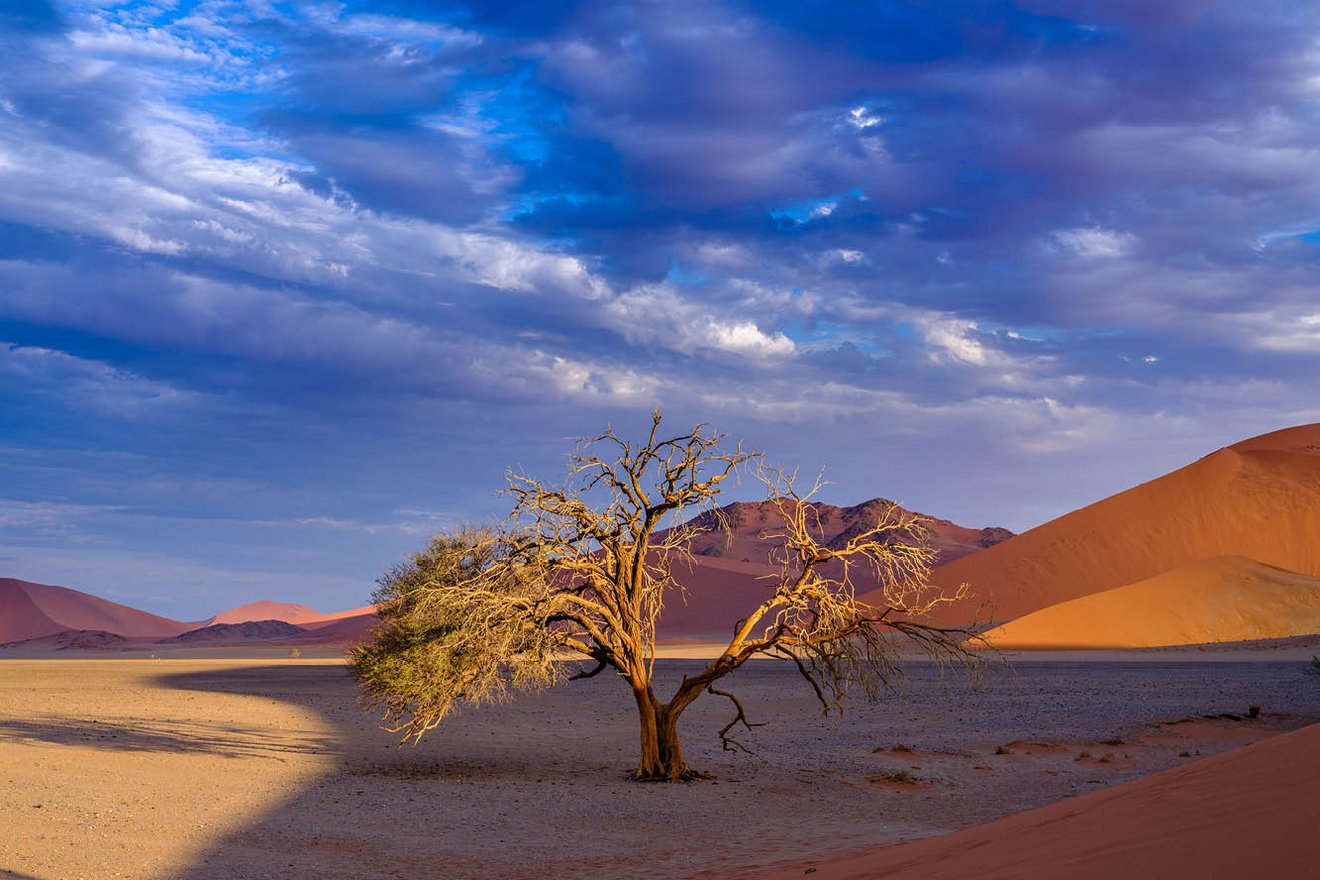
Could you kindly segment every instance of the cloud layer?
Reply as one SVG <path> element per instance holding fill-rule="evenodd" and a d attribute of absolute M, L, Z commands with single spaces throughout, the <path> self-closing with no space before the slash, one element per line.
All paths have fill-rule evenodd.
<path fill-rule="evenodd" d="M 0 7 L 0 411 L 5 430 L 0 552 L 13 574 L 108 590 L 185 617 L 283 589 L 324 608 L 362 602 L 375 574 L 432 528 L 501 512 L 501 471 L 515 462 L 554 475 L 573 435 L 636 423 L 656 404 L 680 420 L 707 419 L 787 464 L 828 465 L 837 502 L 885 495 L 972 525 L 1028 526 L 1253 433 L 1320 417 L 1311 379 L 1320 363 L 1320 121 L 1320 16 L 1305 4 L 1018 2 L 805 6 L 796 2 L 447 6 L 424 3 L 71 0 Z"/>

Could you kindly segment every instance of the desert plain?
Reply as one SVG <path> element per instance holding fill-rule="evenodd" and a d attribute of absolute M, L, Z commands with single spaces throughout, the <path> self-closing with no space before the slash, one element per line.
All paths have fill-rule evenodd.
<path fill-rule="evenodd" d="M 1188 795 L 1210 811 L 1189 839 L 1214 842 L 1204 825 L 1223 825 L 1250 864 L 1270 863 L 1249 845 L 1290 822 L 1311 823 L 1320 757 L 1314 728 L 1288 734 L 1320 720 L 1320 682 L 1304 674 L 1315 639 L 1247 649 L 1026 655 L 990 667 L 978 683 L 924 663 L 909 664 L 905 688 L 873 703 L 855 699 L 841 720 L 822 719 L 814 697 L 786 663 L 754 662 L 731 678 L 754 721 L 769 722 L 741 738 L 750 753 L 723 750 L 715 731 L 727 720 L 727 703 L 705 698 L 684 717 L 685 749 L 710 781 L 675 785 L 631 783 L 637 735 L 627 688 L 604 674 L 459 715 L 416 747 L 403 747 L 362 707 L 341 663 L 333 659 L 15 659 L 0 661 L 0 876 L 43 880 L 116 878 L 523 878 L 536 876 L 705 878 L 816 877 L 961 876 L 987 842 L 956 852 L 950 872 L 932 873 L 949 852 L 924 858 L 911 841 L 941 844 L 1023 811 L 1085 803 L 1161 772 L 1190 773 L 1203 761 L 1247 758 L 1276 741 L 1292 751 L 1260 757 L 1274 775 L 1254 769 Z M 998 833 L 1000 869 L 981 876 L 1080 876 L 1032 855 L 1039 841 L 1013 828 Z M 1138 838 L 1176 863 L 1188 856 L 1188 830 L 1167 818 L 1147 823 Z M 1320 865 L 1315 837 L 1291 834 L 1286 866 Z M 661 685 L 695 666 L 696 660 L 660 659 Z M 864 859 L 901 857 L 881 873 Z M 1083 842 L 1109 839 L 1093 826 L 1079 834 Z M 1176 777 L 1159 791 L 1188 789 Z M 1086 809 L 1068 813 L 1084 826 Z"/>

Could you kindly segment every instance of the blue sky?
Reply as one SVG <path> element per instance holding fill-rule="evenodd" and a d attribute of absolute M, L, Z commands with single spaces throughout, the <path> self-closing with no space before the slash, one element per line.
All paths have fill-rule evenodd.
<path fill-rule="evenodd" d="M 789 466 L 828 470 L 827 500 L 850 504 L 881 495 L 965 524 L 1027 528 L 1250 435 L 1320 418 L 1320 10 L 1310 4 L 1069 0 L 1004 2 L 528 3 L 0 0 L 0 574 L 69 585 L 184 619 L 268 595 L 332 610 L 364 603 L 375 576 L 437 529 L 506 512 L 496 492 L 509 465 L 557 478 L 573 438 L 605 426 L 634 431 L 657 404 L 676 422 L 708 421 Z"/>

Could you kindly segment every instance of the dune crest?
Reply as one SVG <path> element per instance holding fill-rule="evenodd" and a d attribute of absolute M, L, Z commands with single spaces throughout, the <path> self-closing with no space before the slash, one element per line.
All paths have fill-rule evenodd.
<path fill-rule="evenodd" d="M 1149 647 L 1292 637 L 1320 632 L 1320 578 L 1292 572 L 1237 555 L 1201 560 L 1145 580 L 1053 605 L 1010 622 L 984 634 L 997 647 L 1011 649 L 1087 649 Z"/>
<path fill-rule="evenodd" d="M 33 583 L 11 578 L 0 578 L 0 643 L 4 643 L 51 636 L 71 630 L 103 631 L 131 638 L 160 638 L 178 635 L 195 626 L 165 618 L 65 587 Z"/>
<path fill-rule="evenodd" d="M 1320 423 L 1276 431 L 1229 446 L 1173 472 L 1080 509 L 979 552 L 942 565 L 933 572 L 932 582 L 949 590 L 966 581 L 997 623 L 1008 621 L 1052 605 L 1151 578 L 1210 557 L 1237 555 L 1303 575 L 1320 576 L 1320 465 Z M 947 624 L 968 622 L 972 611 L 952 609 L 934 619 Z"/>

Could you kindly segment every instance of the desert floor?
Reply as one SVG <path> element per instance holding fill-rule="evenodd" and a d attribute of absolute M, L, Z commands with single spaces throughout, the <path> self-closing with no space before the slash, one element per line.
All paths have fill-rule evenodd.
<path fill-rule="evenodd" d="M 844 853 L 963 828 L 1188 762 L 1320 720 L 1320 684 L 1295 660 L 1228 661 L 1180 656 L 1103 662 L 1032 660 L 987 676 L 978 689 L 921 664 L 910 667 L 907 693 L 853 704 L 840 724 L 821 720 L 813 697 L 790 667 L 752 664 L 729 680 L 761 726 L 743 738 L 754 754 L 722 751 L 715 731 L 729 718 L 727 702 L 707 696 L 683 718 L 689 761 L 715 780 L 681 785 L 636 784 L 623 779 L 636 757 L 631 697 L 619 681 L 606 675 L 457 716 L 415 748 L 401 748 L 360 705 L 341 665 L 309 660 L 7 660 L 0 662 L 0 878 L 319 878 L 730 877 L 772 865 L 800 865 Z M 662 660 L 658 672 L 667 681 L 697 666 L 696 661 Z M 900 770 L 916 779 L 911 783 L 888 778 Z"/>

